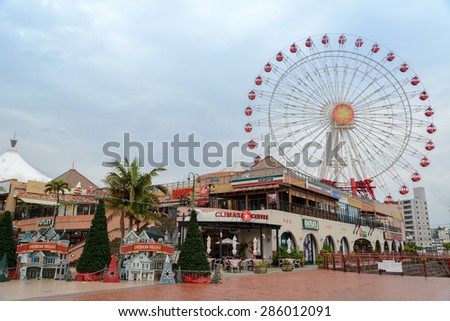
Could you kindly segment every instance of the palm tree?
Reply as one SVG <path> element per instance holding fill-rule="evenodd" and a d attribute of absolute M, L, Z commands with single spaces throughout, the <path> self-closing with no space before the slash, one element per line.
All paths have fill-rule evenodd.
<path fill-rule="evenodd" d="M 125 235 L 125 218 L 129 218 L 129 231 L 133 225 L 133 221 L 138 224 L 142 221 L 157 221 L 161 215 L 156 210 L 157 199 L 154 193 L 159 192 L 167 194 L 167 189 L 161 185 L 153 185 L 153 179 L 166 168 L 155 168 L 147 173 L 142 173 L 138 160 L 136 157 L 130 164 L 127 158 L 123 164 L 116 161 L 109 164 L 114 169 L 109 172 L 104 180 L 108 194 L 107 208 L 112 209 L 113 213 L 107 218 L 110 220 L 114 217 L 119 216 L 120 220 L 121 238 L 121 244 Z"/>
<path fill-rule="evenodd" d="M 64 196 L 65 190 L 69 189 L 68 183 L 64 180 L 62 179 L 58 179 L 60 180 L 53 180 L 47 183 L 44 190 L 45 193 L 52 193 L 56 194 L 56 205 L 54 211 L 54 220 L 53 218 L 52 226 L 56 225 L 55 224 L 56 217 L 58 212 L 59 205 L 60 193 Z"/>

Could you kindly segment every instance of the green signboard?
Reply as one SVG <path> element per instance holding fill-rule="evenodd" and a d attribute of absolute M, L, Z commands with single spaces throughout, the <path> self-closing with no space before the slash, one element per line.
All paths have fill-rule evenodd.
<path fill-rule="evenodd" d="M 314 230 L 319 230 L 319 221 L 315 220 L 305 219 L 303 219 L 303 229 Z"/>

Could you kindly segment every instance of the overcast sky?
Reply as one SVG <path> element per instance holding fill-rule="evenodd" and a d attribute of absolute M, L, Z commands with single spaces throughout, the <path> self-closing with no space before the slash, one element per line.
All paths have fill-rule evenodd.
<path fill-rule="evenodd" d="M 437 147 L 431 156 L 431 165 L 423 171 L 420 186 L 426 187 L 431 225 L 449 226 L 450 186 L 449 162 L 450 114 L 450 94 L 448 78 L 450 74 L 450 1 L 261 1 L 218 1 L 214 0 L 168 1 L 137 0 L 133 1 L 0 1 L 0 153 L 9 149 L 9 140 L 15 131 L 19 140 L 17 148 L 28 162 L 49 177 L 55 177 L 69 169 L 75 161 L 75 168 L 99 184 L 109 170 L 100 164 L 107 159 L 102 151 L 104 144 L 111 141 L 123 142 L 124 133 L 129 133 L 131 141 L 155 142 L 157 154 L 163 141 L 171 142 L 177 132 L 184 141 L 192 132 L 200 142 L 216 141 L 224 145 L 232 141 L 243 141 L 248 138 L 243 131 L 244 118 L 243 112 L 254 78 L 275 54 L 295 41 L 325 33 L 348 33 L 374 40 L 398 53 L 417 72 L 430 95 L 438 129 L 434 139 Z M 178 167 L 171 160 L 168 169 L 158 182 L 168 182 L 185 178 L 190 170 L 200 174 L 212 171 L 207 168 Z"/>

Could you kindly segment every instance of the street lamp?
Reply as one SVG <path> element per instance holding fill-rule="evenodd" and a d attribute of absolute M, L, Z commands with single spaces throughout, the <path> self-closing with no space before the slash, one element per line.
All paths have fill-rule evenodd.
<path fill-rule="evenodd" d="M 212 207 L 212 202 L 211 193 L 212 189 L 214 192 L 215 188 L 215 185 L 211 183 L 209 183 L 208 186 L 208 197 L 209 207 Z"/>
<path fill-rule="evenodd" d="M 195 180 L 198 179 L 199 179 L 199 175 L 192 172 L 189 172 L 187 180 L 190 181 L 192 175 L 192 198 L 190 203 L 191 207 L 194 207 L 195 199 Z"/>

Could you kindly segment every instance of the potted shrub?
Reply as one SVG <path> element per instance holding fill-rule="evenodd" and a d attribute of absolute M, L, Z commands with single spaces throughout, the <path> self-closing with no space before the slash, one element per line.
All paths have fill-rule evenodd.
<path fill-rule="evenodd" d="M 268 264 L 264 261 L 260 261 L 256 263 L 253 270 L 255 274 L 263 274 L 267 273 Z"/>
<path fill-rule="evenodd" d="M 281 267 L 282 271 L 291 271 L 293 270 L 293 266 L 289 260 L 284 260 L 282 263 Z"/>

